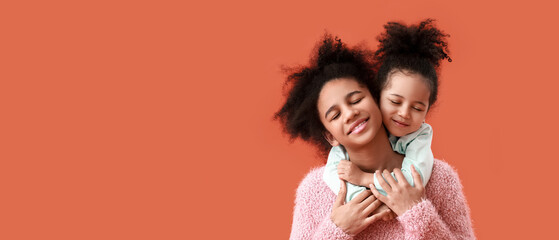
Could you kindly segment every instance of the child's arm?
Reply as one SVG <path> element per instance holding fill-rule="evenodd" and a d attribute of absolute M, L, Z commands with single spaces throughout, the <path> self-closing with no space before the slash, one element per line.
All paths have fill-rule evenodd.
<path fill-rule="evenodd" d="M 424 186 L 426 185 L 431 175 L 434 159 L 431 149 L 431 144 L 433 133 L 431 126 L 429 124 L 423 123 L 421 127 L 417 131 L 401 137 L 398 139 L 391 137 L 390 140 L 393 150 L 401 154 L 405 154 L 401 170 L 404 176 L 410 185 L 414 186 L 413 177 L 411 173 L 411 166 L 413 165 L 421 177 Z M 386 195 L 385 191 L 381 187 L 375 175 L 373 179 L 375 187 L 381 194 Z M 390 173 L 394 177 L 394 173 Z"/>
<path fill-rule="evenodd" d="M 373 179 L 374 175 L 373 173 L 368 173 L 363 171 L 356 165 L 349 161 L 344 159 L 340 161 L 337 167 L 337 171 L 340 178 L 355 185 L 362 186 L 366 187 L 373 183 Z"/>
<path fill-rule="evenodd" d="M 336 194 L 338 194 L 340 187 L 340 178 L 338 174 L 338 165 L 341 160 L 348 158 L 342 148 L 338 146 L 332 148 L 329 154 L 326 166 L 325 167 L 323 175 L 323 179 L 329 188 Z M 355 185 L 349 182 L 346 183 L 347 190 L 346 199 L 345 201 L 348 202 L 360 193 L 366 190 L 366 187 Z"/>

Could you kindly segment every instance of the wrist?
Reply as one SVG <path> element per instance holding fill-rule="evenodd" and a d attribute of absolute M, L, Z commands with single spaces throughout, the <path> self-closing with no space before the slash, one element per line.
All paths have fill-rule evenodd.
<path fill-rule="evenodd" d="M 372 173 L 368 173 L 364 172 L 362 175 L 361 180 L 361 186 L 369 187 L 370 184 L 373 184 L 374 186 L 374 174 Z"/>
<path fill-rule="evenodd" d="M 410 201 L 408 204 L 408 206 L 404 208 L 400 211 L 397 213 L 395 213 L 399 216 L 403 215 L 404 214 L 415 207 L 417 205 L 423 200 L 421 199 L 414 201 Z"/>
<path fill-rule="evenodd" d="M 335 214 L 331 214 L 330 219 L 333 224 L 338 228 L 342 230 L 344 232 L 348 233 L 349 229 L 348 228 L 344 223 L 344 222 L 339 220 Z"/>

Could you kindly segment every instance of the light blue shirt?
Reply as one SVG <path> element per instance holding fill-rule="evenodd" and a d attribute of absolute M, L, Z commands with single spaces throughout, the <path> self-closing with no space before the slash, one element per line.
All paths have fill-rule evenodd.
<path fill-rule="evenodd" d="M 421 177 L 424 186 L 427 184 L 432 172 L 434 157 L 431 150 L 431 145 L 433 133 L 431 126 L 424 122 L 418 130 L 402 137 L 389 136 L 389 140 L 394 151 L 405 155 L 402 164 L 401 170 L 404 176 L 410 185 L 414 186 L 413 177 L 411 171 L 411 165 L 413 165 Z M 332 191 L 337 195 L 340 187 L 340 182 L 337 170 L 337 167 L 342 159 L 350 160 L 349 155 L 342 146 L 336 146 L 331 149 L 324 172 L 323 179 Z M 350 183 L 346 182 L 347 189 L 346 202 L 348 202 L 360 193 L 368 188 Z M 386 193 L 379 183 L 375 173 L 374 180 L 374 186 L 381 194 L 386 195 Z M 390 174 L 395 178 L 394 172 Z"/>

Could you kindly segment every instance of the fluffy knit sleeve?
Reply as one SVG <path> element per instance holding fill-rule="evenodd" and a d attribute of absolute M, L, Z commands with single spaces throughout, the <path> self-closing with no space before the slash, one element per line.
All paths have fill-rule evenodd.
<path fill-rule="evenodd" d="M 427 191 L 431 192 L 429 199 L 424 199 L 402 215 L 398 219 L 404 228 L 405 234 L 405 239 L 475 239 L 474 233 L 472 227 L 469 208 L 466 201 L 458 175 L 449 165 L 437 159 L 433 171 L 437 175 L 432 177 Z"/>
<path fill-rule="evenodd" d="M 311 171 L 303 180 L 300 184 L 297 190 L 290 239 L 339 239 L 348 240 L 354 238 L 347 234 L 333 223 L 330 218 L 331 207 L 333 202 L 331 190 L 322 182 L 322 178 L 321 170 L 324 168 L 319 168 Z"/>

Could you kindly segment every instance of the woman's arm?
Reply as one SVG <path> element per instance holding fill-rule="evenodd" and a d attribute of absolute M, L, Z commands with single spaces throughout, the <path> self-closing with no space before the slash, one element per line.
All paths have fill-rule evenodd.
<path fill-rule="evenodd" d="M 335 225 L 328 215 L 318 219 L 314 219 L 313 213 L 312 204 L 305 204 L 300 202 L 297 198 L 294 213 L 290 239 L 294 240 L 303 239 L 344 239 L 349 240 L 354 238 L 342 230 Z"/>
<path fill-rule="evenodd" d="M 440 162 L 438 171 L 442 172 L 441 176 L 431 180 L 432 187 L 436 192 L 428 199 L 424 199 L 410 210 L 397 218 L 404 227 L 407 239 L 475 239 L 470 216 L 470 211 L 466 201 L 458 175 L 448 164 Z"/>
<path fill-rule="evenodd" d="M 387 196 L 383 196 L 375 188 L 371 189 L 378 198 L 390 207 L 399 215 L 398 219 L 404 228 L 406 239 L 473 239 L 475 238 L 471 224 L 469 209 L 462 192 L 462 188 L 457 175 L 448 165 L 440 162 L 437 177 L 431 180 L 430 188 L 433 192 L 428 200 L 423 197 L 423 187 L 420 183 L 412 187 L 404 180 L 400 171 L 395 170 L 398 181 L 397 183 L 389 176 L 386 181 L 381 181 L 381 185 L 387 190 Z M 412 173 L 416 182 L 420 182 L 421 180 L 418 173 L 412 167 Z M 388 175 L 388 171 L 384 171 L 383 175 Z"/>
<path fill-rule="evenodd" d="M 330 189 L 318 187 L 321 179 L 318 176 L 318 170 L 312 170 L 302 181 L 297 189 L 293 217 L 290 239 L 296 240 L 301 239 L 353 239 L 353 238 L 335 225 L 330 218 L 330 207 L 332 204 L 332 197 L 328 195 L 326 191 L 330 191 Z"/>
<path fill-rule="evenodd" d="M 363 192 L 350 202 L 343 204 L 347 190 L 345 183 L 341 184 L 340 192 L 332 206 L 331 198 L 323 194 L 325 190 L 329 189 L 318 187 L 320 185 L 313 181 L 311 177 L 307 176 L 300 185 L 297 191 L 293 221 L 290 239 L 352 239 L 354 235 L 360 232 L 373 222 L 385 216 L 389 211 L 382 212 L 369 216 L 382 203 L 367 191 Z M 329 210 L 331 205 L 332 207 L 331 213 L 323 213 Z"/>

